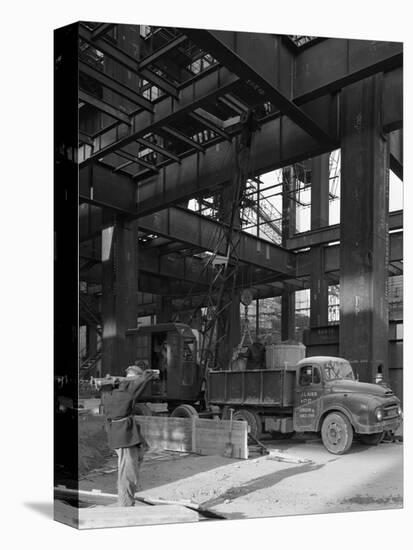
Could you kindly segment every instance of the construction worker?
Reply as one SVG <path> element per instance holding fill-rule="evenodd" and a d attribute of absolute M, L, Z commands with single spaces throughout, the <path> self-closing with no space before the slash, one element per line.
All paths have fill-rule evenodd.
<path fill-rule="evenodd" d="M 118 506 L 134 506 L 135 502 L 134 495 L 138 488 L 139 473 L 144 454 L 148 447 L 133 416 L 133 407 L 136 400 L 143 391 L 147 383 L 156 376 L 156 372 L 149 370 L 143 370 L 138 366 L 134 365 L 126 368 L 126 378 L 116 379 L 113 384 L 102 387 L 102 402 L 106 419 L 106 428 L 109 446 L 116 451 L 118 458 Z"/>

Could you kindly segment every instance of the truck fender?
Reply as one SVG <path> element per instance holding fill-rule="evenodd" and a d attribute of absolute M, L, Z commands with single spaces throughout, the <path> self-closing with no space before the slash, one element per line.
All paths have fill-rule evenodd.
<path fill-rule="evenodd" d="M 322 424 L 326 416 L 331 413 L 338 412 L 342 413 L 349 421 L 354 430 L 354 427 L 355 429 L 351 413 L 345 408 L 337 405 L 324 411 L 322 413 L 319 418 L 317 423 L 317 427 L 316 431 L 320 431 L 321 429 Z"/>

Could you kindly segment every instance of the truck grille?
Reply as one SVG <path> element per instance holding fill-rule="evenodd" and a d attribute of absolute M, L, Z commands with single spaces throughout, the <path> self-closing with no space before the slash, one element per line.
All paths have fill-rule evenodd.
<path fill-rule="evenodd" d="M 398 417 L 398 404 L 392 404 L 385 406 L 383 410 L 383 418 L 386 419 L 394 418 Z"/>

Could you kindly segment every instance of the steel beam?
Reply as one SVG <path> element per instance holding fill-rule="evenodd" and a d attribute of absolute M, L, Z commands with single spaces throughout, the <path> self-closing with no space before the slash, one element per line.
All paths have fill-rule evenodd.
<path fill-rule="evenodd" d="M 230 142 L 231 138 L 228 133 L 223 130 L 206 118 L 194 112 L 195 113 L 189 113 L 191 118 L 212 131 L 224 139 Z"/>
<path fill-rule="evenodd" d="M 153 104 L 148 100 L 143 97 L 127 86 L 118 82 L 117 80 L 82 61 L 79 61 L 79 70 L 84 74 L 94 79 L 102 85 L 135 104 L 141 107 L 150 113 L 153 113 L 154 109 Z"/>
<path fill-rule="evenodd" d="M 176 162 L 180 163 L 180 158 L 166 149 L 155 144 L 150 141 L 146 140 L 142 138 L 140 138 L 136 140 L 140 144 L 154 151 L 159 153 L 164 156 Z"/>
<path fill-rule="evenodd" d="M 136 155 L 133 155 L 127 152 L 122 150 L 118 150 L 117 152 L 116 150 L 116 155 L 117 155 L 141 166 L 153 172 L 159 172 L 158 168 L 153 164 L 147 162 L 142 159 Z"/>
<path fill-rule="evenodd" d="M 190 37 L 193 41 L 245 81 L 259 96 L 270 101 L 302 129 L 318 141 L 330 143 L 332 139 L 308 114 L 303 111 L 275 86 L 275 77 L 262 65 L 273 64 L 273 57 L 266 55 L 273 44 L 274 40 L 273 35 L 250 33 L 238 33 L 226 31 L 211 31 L 199 29 L 181 29 L 185 34 Z"/>
<path fill-rule="evenodd" d="M 339 272 L 340 268 L 340 244 L 328 246 L 324 246 L 325 258 L 324 262 L 325 266 L 325 273 Z M 403 232 L 389 234 L 389 262 L 395 262 L 403 260 Z M 312 267 L 311 250 L 296 253 L 296 263 L 297 267 L 296 272 L 296 277 L 299 278 L 310 276 Z"/>
<path fill-rule="evenodd" d="M 151 54 L 147 56 L 140 60 L 139 65 L 139 69 L 142 69 L 156 62 L 160 58 L 179 46 L 188 39 L 186 36 L 181 35 L 169 42 L 164 46 L 155 51 Z"/>
<path fill-rule="evenodd" d="M 139 212 L 143 214 L 156 211 L 164 207 L 210 191 L 229 181 L 235 168 L 234 164 L 235 152 L 233 145 L 220 144 L 214 148 L 209 148 L 202 157 L 193 156 L 183 159 L 181 167 L 166 166 L 157 178 L 148 179 L 142 182 L 139 188 Z M 280 117 L 265 122 L 253 140 L 251 148 L 251 158 L 254 158 L 254 171 L 248 176 L 254 176 L 329 151 L 329 147 L 320 144 L 309 136 L 286 117 Z M 394 77 L 393 71 L 385 74 L 384 79 L 382 106 L 382 118 L 391 127 L 393 122 L 397 125 L 401 115 L 400 108 L 390 98 L 402 94 L 401 80 Z M 330 134 L 338 135 L 336 101 L 332 96 L 326 96 L 302 106 L 318 119 L 324 118 L 324 126 L 331 127 Z M 336 148 L 341 144 L 337 138 Z"/>
<path fill-rule="evenodd" d="M 304 50 L 298 50 L 295 60 L 294 85 L 294 96 L 296 104 L 300 104 L 328 93 L 334 93 L 346 86 L 376 73 L 389 71 L 402 66 L 403 60 L 403 43 L 362 40 L 330 38 L 315 44 Z"/>
<path fill-rule="evenodd" d="M 118 63 L 127 69 L 127 70 L 139 75 L 160 88 L 170 95 L 176 98 L 178 97 L 178 91 L 176 87 L 151 71 L 147 69 L 138 70 L 138 61 L 130 55 L 102 38 L 95 36 L 94 31 L 91 31 L 83 26 L 79 26 L 79 36 L 85 41 L 100 51 L 105 55 Z"/>
<path fill-rule="evenodd" d="M 168 126 L 163 126 L 162 130 L 173 137 L 195 149 L 201 152 L 205 152 L 205 148 L 201 145 L 188 137 L 184 134 Z"/>
<path fill-rule="evenodd" d="M 148 132 L 156 132 L 156 128 L 162 128 L 168 125 L 181 116 L 230 91 L 239 83 L 239 79 L 224 68 L 219 68 L 210 72 L 204 77 L 185 86 L 180 90 L 178 101 L 175 101 L 168 96 L 153 104 L 149 102 L 153 110 L 153 114 L 146 112 L 140 112 L 132 116 L 132 127 L 126 136 L 100 148 L 97 141 L 96 145 L 99 149 L 80 164 L 84 165 L 115 151 L 140 137 L 144 137 Z M 107 136 L 102 135 L 102 143 L 107 143 Z"/>
<path fill-rule="evenodd" d="M 339 223 L 334 225 L 328 226 L 315 230 L 308 231 L 297 234 L 287 240 L 286 247 L 289 250 L 298 250 L 306 248 L 335 242 L 340 240 L 340 227 Z M 395 230 L 403 228 L 403 211 L 400 210 L 389 213 L 389 230 Z"/>
<path fill-rule="evenodd" d="M 276 83 L 285 95 L 290 98 L 298 105 L 331 92 L 337 92 L 345 85 L 363 78 L 367 75 L 387 70 L 397 82 L 389 82 L 390 74 L 385 74 L 385 80 L 396 93 L 389 104 L 391 94 L 385 91 L 386 98 L 388 105 L 383 113 L 390 111 L 384 122 L 386 130 L 400 128 L 402 124 L 402 87 L 401 83 L 402 73 L 402 45 L 395 43 L 331 39 L 325 40 L 300 53 L 296 63 L 294 57 L 282 47 L 282 43 L 279 37 L 273 37 L 274 43 L 272 48 L 266 57 L 275 61 L 271 64 L 267 64 L 273 73 L 278 75 Z M 179 102 L 182 103 L 182 90 L 187 89 L 192 91 L 195 102 L 197 98 L 197 91 L 203 87 L 202 83 L 207 81 L 217 71 L 212 71 L 196 80 L 196 84 L 190 83 L 179 92 Z M 135 128 L 143 128 L 145 132 L 150 131 L 150 124 L 146 126 L 144 118 L 140 117 L 135 124 Z M 98 152 L 101 156 L 116 149 L 116 143 L 107 148 L 103 148 Z M 160 103 L 164 104 L 161 110 L 165 111 L 165 105 L 173 110 L 175 105 L 170 103 L 169 98 L 164 98 Z M 330 56 L 330 51 L 336 51 L 336 49 L 351 53 L 350 58 L 343 54 L 335 56 Z M 359 60 L 357 61 L 356 49 L 352 48 L 351 43 L 359 42 Z M 326 67 L 322 68 L 321 60 L 331 58 Z M 306 69 L 306 62 L 312 67 L 312 72 Z M 390 69 L 400 67 L 398 73 Z M 396 84 L 399 90 L 394 90 Z M 328 133 L 328 129 L 322 128 Z M 88 158 L 85 162 L 91 162 Z M 247 33 L 237 33 L 243 35 Z"/>
<path fill-rule="evenodd" d="M 139 218 L 139 228 L 152 233 L 167 237 L 173 240 L 183 242 L 207 251 L 215 252 L 220 255 L 225 255 L 227 246 L 226 231 L 223 223 L 206 218 L 184 208 L 174 207 L 158 212 L 150 216 Z M 233 241 L 239 261 L 277 272 L 281 274 L 294 275 L 295 271 L 295 256 L 279 246 L 241 231 L 234 231 Z"/>
<path fill-rule="evenodd" d="M 113 28 L 116 25 L 113 23 L 101 23 L 95 28 L 91 32 L 93 40 L 95 40 L 103 35 Z M 83 28 L 81 26 L 79 30 Z"/>
<path fill-rule="evenodd" d="M 119 121 L 128 125 L 129 127 L 131 124 L 131 117 L 125 113 L 117 109 L 111 105 L 79 89 L 78 96 L 80 100 L 94 107 L 100 111 Z"/>
<path fill-rule="evenodd" d="M 139 229 L 154 234 L 169 238 L 195 247 L 222 255 L 226 255 L 226 236 L 224 224 L 204 217 L 184 208 L 175 207 L 163 210 L 153 215 L 140 218 L 139 223 Z M 274 244 L 241 231 L 235 231 L 233 239 L 239 261 L 259 267 L 277 273 L 291 276 L 295 276 L 295 255 Z M 85 240 L 93 235 L 97 235 L 105 225 L 102 220 L 103 213 L 97 209 L 92 207 L 80 206 L 79 223 L 80 241 Z"/>

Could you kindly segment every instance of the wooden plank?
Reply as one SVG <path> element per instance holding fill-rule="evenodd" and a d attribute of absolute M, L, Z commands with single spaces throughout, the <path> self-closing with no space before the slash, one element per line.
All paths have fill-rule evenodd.
<path fill-rule="evenodd" d="M 165 505 L 124 507 L 105 507 L 83 508 L 79 510 L 79 529 L 87 529 L 115 527 L 166 524 L 195 522 L 199 521 L 199 514 L 195 511 L 179 505 Z"/>
<path fill-rule="evenodd" d="M 142 433 L 151 448 L 158 448 L 211 455 L 224 455 L 227 443 L 229 442 L 230 426 L 230 420 L 222 420 L 193 418 L 148 417 L 136 416 L 136 420 L 140 424 Z M 247 422 L 234 422 L 232 426 L 231 442 L 234 449 L 233 457 L 240 458 L 248 458 L 248 443 Z"/>
<path fill-rule="evenodd" d="M 135 416 L 136 420 L 140 425 L 142 434 L 151 448 L 160 448 L 170 450 L 185 452 L 192 452 L 192 420 L 184 418 L 156 417 L 151 417 Z"/>

